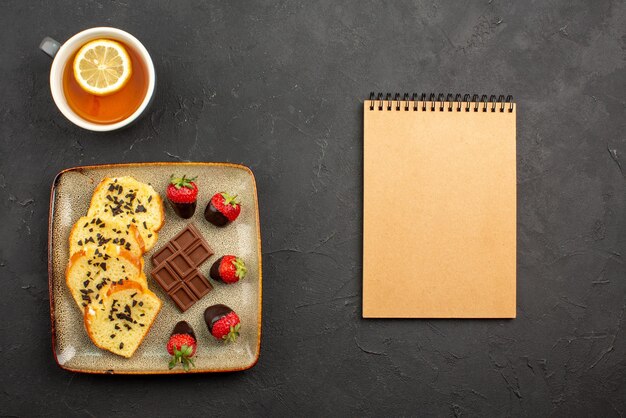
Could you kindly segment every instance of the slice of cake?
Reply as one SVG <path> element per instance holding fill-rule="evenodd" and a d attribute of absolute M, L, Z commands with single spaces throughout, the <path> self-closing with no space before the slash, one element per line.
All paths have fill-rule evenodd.
<path fill-rule="evenodd" d="M 110 219 L 117 219 L 128 225 L 135 225 L 144 243 L 144 250 L 148 251 L 156 244 L 158 237 L 158 232 L 164 224 L 165 216 L 161 197 L 150 185 L 140 182 L 129 176 L 124 177 L 106 178 L 96 187 L 92 197 L 88 213 L 88 217 L 97 217 L 106 223 Z"/>
<path fill-rule="evenodd" d="M 103 303 L 89 305 L 85 308 L 84 321 L 87 332 L 94 344 L 98 347 L 127 358 L 132 356 L 145 337 L 161 308 L 161 301 L 155 294 L 137 282 L 128 281 L 121 284 L 113 284 L 102 292 Z"/>
<path fill-rule="evenodd" d="M 121 283 L 128 280 L 137 282 L 147 288 L 147 281 L 143 271 L 143 258 L 134 256 L 126 250 L 115 250 L 101 251 L 97 248 L 74 253 L 70 259 L 66 271 L 66 283 L 75 301 L 81 310 L 91 303 L 102 304 L 101 291 L 108 285 L 112 283 Z"/>
<path fill-rule="evenodd" d="M 86 251 L 97 248 L 102 252 L 109 252 L 109 250 L 114 250 L 118 251 L 125 250 L 136 257 L 142 257 L 144 250 L 144 244 L 137 228 L 134 224 L 128 224 L 119 219 L 111 218 L 104 221 L 98 216 L 94 217 L 81 217 L 74 225 L 70 233 L 69 244 L 69 253 L 74 254 L 80 251 Z"/>

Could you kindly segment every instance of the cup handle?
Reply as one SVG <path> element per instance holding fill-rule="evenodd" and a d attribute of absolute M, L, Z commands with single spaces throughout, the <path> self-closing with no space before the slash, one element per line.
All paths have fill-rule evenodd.
<path fill-rule="evenodd" d="M 39 46 L 41 50 L 52 58 L 54 58 L 58 51 L 61 45 L 59 42 L 49 37 L 45 37 L 41 42 Z"/>

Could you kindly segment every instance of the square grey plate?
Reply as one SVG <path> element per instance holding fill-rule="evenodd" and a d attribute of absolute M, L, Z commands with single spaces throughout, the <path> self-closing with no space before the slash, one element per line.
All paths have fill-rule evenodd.
<path fill-rule="evenodd" d="M 179 321 L 184 320 L 192 324 L 198 340 L 198 349 L 194 358 L 196 366 L 191 373 L 241 371 L 256 365 L 260 350 L 261 329 L 262 273 L 261 244 L 257 192 L 253 173 L 245 166 L 227 163 L 145 163 L 119 164 L 70 168 L 59 173 L 53 182 L 50 201 L 48 263 L 53 354 L 59 366 L 70 371 L 90 373 L 141 374 L 185 373 L 180 367 L 168 371 L 169 355 L 166 350 L 166 344 L 173 327 Z M 166 219 L 156 246 L 144 255 L 145 267 L 149 288 L 161 298 L 163 306 L 148 334 L 133 356 L 127 359 L 100 349 L 93 345 L 84 328 L 82 314 L 75 304 L 65 283 L 65 269 L 69 258 L 68 241 L 71 226 L 87 212 L 93 190 L 104 177 L 133 176 L 139 181 L 151 184 L 163 197 Z M 183 314 L 150 276 L 152 253 L 159 249 L 189 222 L 194 222 L 216 254 L 200 265 L 200 271 L 208 278 L 214 289 Z M 173 211 L 165 197 L 165 190 L 172 174 L 196 176 L 199 192 L 196 212 L 190 220 L 181 219 Z M 232 308 L 241 318 L 241 335 L 234 344 L 224 344 L 211 336 L 203 319 L 204 310 L 210 305 L 222 303 Z M 223 228 L 215 227 L 204 219 L 204 210 L 212 195 L 223 191 L 239 195 L 243 209 L 237 220 Z M 234 285 L 219 284 L 209 278 L 209 270 L 213 262 L 226 253 L 242 257 L 249 269 L 246 277 Z"/>

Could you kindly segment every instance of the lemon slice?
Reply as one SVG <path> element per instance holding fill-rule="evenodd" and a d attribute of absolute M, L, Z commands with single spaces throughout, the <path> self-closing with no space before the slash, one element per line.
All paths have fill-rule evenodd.
<path fill-rule="evenodd" d="M 126 50 L 120 43 L 111 40 L 99 39 L 87 43 L 79 50 L 74 60 L 73 67 L 74 76 L 79 85 L 86 91 L 92 94 L 102 96 L 111 94 L 120 90 L 129 80 L 132 74 L 132 67 L 130 58 Z"/>

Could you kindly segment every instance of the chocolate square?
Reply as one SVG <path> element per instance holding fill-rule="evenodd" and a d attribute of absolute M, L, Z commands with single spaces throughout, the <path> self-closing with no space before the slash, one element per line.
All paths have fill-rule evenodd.
<path fill-rule="evenodd" d="M 172 244 L 168 243 L 157 252 L 153 254 L 152 259 L 153 266 L 157 266 L 178 251 Z"/>
<path fill-rule="evenodd" d="M 168 259 L 167 262 L 174 270 L 178 275 L 181 280 L 195 269 L 194 265 L 185 254 L 181 253 L 177 253 Z"/>
<path fill-rule="evenodd" d="M 185 280 L 185 284 L 192 290 L 197 297 L 199 299 L 209 293 L 214 288 L 212 286 L 200 271 L 196 269 L 196 271 L 188 276 Z"/>
<path fill-rule="evenodd" d="M 184 251 L 185 250 L 200 238 L 197 228 L 193 227 L 193 225 L 189 224 L 170 241 L 174 246 Z"/>
<path fill-rule="evenodd" d="M 179 283 L 179 279 L 176 274 L 172 269 L 167 263 L 162 263 L 161 265 L 152 270 L 151 274 L 153 279 L 167 292 Z"/>
<path fill-rule="evenodd" d="M 184 312 L 192 306 L 198 299 L 190 289 L 181 281 L 169 294 L 170 296 L 182 312 Z"/>
<path fill-rule="evenodd" d="M 193 263 L 195 266 L 199 266 L 210 257 L 213 253 L 212 249 L 202 240 L 199 240 L 198 242 L 187 249 L 185 253 Z"/>

